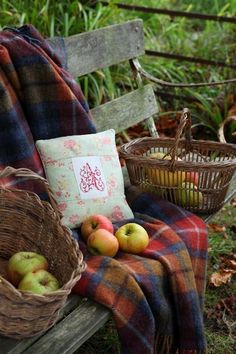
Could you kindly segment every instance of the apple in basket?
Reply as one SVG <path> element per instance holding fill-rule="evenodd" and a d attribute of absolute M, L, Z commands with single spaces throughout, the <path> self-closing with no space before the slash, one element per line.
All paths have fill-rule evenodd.
<path fill-rule="evenodd" d="M 118 240 L 119 244 L 119 247 L 122 251 L 130 253 L 137 254 L 145 250 L 145 249 L 148 245 L 149 241 L 149 237 L 147 231 L 140 225 L 136 223 L 127 223 L 119 228 L 116 232 L 115 235 Z"/>
<path fill-rule="evenodd" d="M 186 206 L 195 207 L 202 203 L 203 201 L 203 197 L 202 193 L 198 190 L 198 188 L 194 183 L 184 182 L 180 185 L 180 189 L 176 189 L 175 192 L 175 197 L 177 202 L 182 206 Z"/>
<path fill-rule="evenodd" d="M 113 257 L 115 256 L 119 248 L 119 244 L 117 239 L 114 235 L 114 234 L 104 229 L 98 229 L 90 234 L 87 240 L 87 247 L 90 253 L 94 255 L 103 255 Z"/>
<path fill-rule="evenodd" d="M 91 233 L 99 229 L 104 229 L 112 233 L 114 232 L 114 230 L 112 222 L 106 216 L 98 214 L 88 216 L 82 223 L 81 228 L 81 234 L 84 240 L 87 241 L 88 238 Z"/>
<path fill-rule="evenodd" d="M 199 180 L 199 173 L 196 171 L 197 172 L 193 171 L 189 171 L 185 173 L 185 176 L 183 181 L 184 181 L 195 184 L 197 186 L 198 186 Z"/>
<path fill-rule="evenodd" d="M 47 271 L 47 270 L 42 269 L 34 272 L 30 272 L 25 275 L 21 280 L 18 286 L 19 291 L 20 290 L 27 291 L 37 294 L 41 294 L 41 295 L 55 291 L 59 289 L 60 287 L 59 282 L 54 275 Z"/>
<path fill-rule="evenodd" d="M 42 269 L 47 270 L 48 268 L 48 263 L 46 258 L 42 255 L 35 252 L 23 251 L 16 253 L 12 255 L 8 262 L 7 267 L 7 277 L 8 279 L 13 285 L 18 286 L 18 285 L 20 281 L 25 275 L 26 274 L 30 272 L 35 272 L 38 270 Z"/>
<path fill-rule="evenodd" d="M 149 168 L 148 171 L 148 177 L 151 183 L 162 186 L 169 186 L 169 187 L 178 185 L 179 184 L 185 179 L 185 172 L 181 171 L 169 172 L 171 171 L 161 171 L 160 169 L 154 168 L 156 169 Z M 165 153 L 161 152 L 150 153 L 149 157 L 150 157 L 162 160 L 164 156 L 164 160 L 171 160 L 171 156 L 169 155 L 165 155 Z M 180 157 L 177 160 L 181 161 Z"/>

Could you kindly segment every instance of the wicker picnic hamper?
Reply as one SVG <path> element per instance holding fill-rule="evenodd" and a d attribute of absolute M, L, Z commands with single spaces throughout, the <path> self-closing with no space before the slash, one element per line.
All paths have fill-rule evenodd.
<path fill-rule="evenodd" d="M 72 239 L 71 232 L 68 228 L 61 224 L 61 215 L 57 208 L 57 204 L 50 189 L 46 180 L 35 173 L 27 169 L 15 169 L 7 166 L 4 170 L 0 171 L 0 295 L 1 299 L 0 304 L 0 334 L 18 339 L 26 337 L 30 337 L 45 331 L 55 323 L 58 317 L 59 311 L 65 303 L 68 295 L 81 276 L 81 274 L 85 268 L 82 254 L 76 241 Z M 58 280 L 60 284 L 60 289 L 56 291 L 43 295 L 39 295 L 28 292 L 22 292 L 16 289 L 6 278 L 6 265 L 9 258 L 18 251 L 30 251 L 39 253 L 43 255 L 47 258 L 49 265 L 49 270 Z M 22 190 L 6 189 L 1 186 L 1 179 L 9 176 L 22 177 L 39 181 L 43 184 L 48 194 L 50 202 L 43 201 L 34 193 Z"/>
<path fill-rule="evenodd" d="M 136 139 L 121 146 L 120 151 L 120 156 L 125 160 L 131 184 L 139 186 L 141 190 L 154 193 L 164 198 L 193 212 L 200 213 L 211 213 L 219 210 L 222 206 L 231 180 L 234 174 L 236 167 L 236 146 L 232 144 L 223 143 L 211 141 L 193 140 L 191 136 L 191 116 L 189 111 L 186 107 L 182 113 L 180 121 L 175 138 L 158 138 L 148 137 Z M 180 137 L 185 130 L 185 138 Z"/>

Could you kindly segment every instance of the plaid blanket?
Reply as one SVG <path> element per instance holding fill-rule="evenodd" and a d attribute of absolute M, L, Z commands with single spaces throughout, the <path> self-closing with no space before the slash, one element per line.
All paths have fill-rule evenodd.
<path fill-rule="evenodd" d="M 23 166 L 36 172 L 40 175 L 44 175 L 42 164 L 34 144 L 36 140 L 76 134 L 94 133 L 95 129 L 90 116 L 88 106 L 78 84 L 62 66 L 58 55 L 36 29 L 30 24 L 17 29 L 8 29 L 0 32 L 0 149 L 0 168 L 8 165 L 18 168 Z M 39 192 L 40 187 L 33 182 L 9 180 L 4 184 Z"/>
<path fill-rule="evenodd" d="M 203 330 L 202 308 L 205 283 L 205 273 L 207 250 L 207 234 L 205 224 L 196 216 L 168 202 L 146 193 L 140 193 L 134 186 L 127 189 L 127 199 L 135 214 L 135 219 L 123 221 L 115 225 L 116 228 L 128 221 L 137 222 L 147 229 L 150 239 L 149 247 L 141 254 L 135 255 L 119 252 L 115 258 L 100 256 L 90 256 L 80 238 L 80 230 L 73 230 L 74 236 L 77 237 L 87 263 L 87 268 L 77 286 L 72 290 L 76 293 L 88 297 L 108 307 L 112 311 L 117 327 L 123 353 L 136 354 L 167 354 L 176 353 L 180 354 L 205 353 L 206 347 Z M 0 168 L 9 165 L 16 167 L 27 167 L 43 175 L 42 166 L 34 144 L 37 139 L 45 139 L 74 134 L 94 133 L 95 129 L 90 117 L 88 108 L 79 87 L 60 63 L 60 59 L 33 26 L 24 26 L 19 29 L 12 29 L 0 32 L 0 93 Z M 6 181 L 7 185 L 24 188 L 40 193 L 40 188 L 27 181 L 13 181 Z"/>
<path fill-rule="evenodd" d="M 150 239 L 149 246 L 142 254 L 135 255 L 119 252 L 114 259 L 102 256 L 90 256 L 78 232 L 78 238 L 88 266 L 74 290 L 77 294 L 93 299 L 107 307 L 112 311 L 122 348 L 122 353 L 127 354 L 168 354 L 172 353 L 185 354 L 194 354 L 206 353 L 202 314 L 203 298 L 205 286 L 207 247 L 207 234 L 204 222 L 196 216 L 173 204 L 146 193 L 141 193 L 136 187 L 130 187 L 126 193 L 131 207 L 135 213 L 135 218 L 114 224 L 115 229 L 127 222 L 135 222 L 141 225 L 147 230 Z M 130 193 L 133 197 L 129 200 Z"/>

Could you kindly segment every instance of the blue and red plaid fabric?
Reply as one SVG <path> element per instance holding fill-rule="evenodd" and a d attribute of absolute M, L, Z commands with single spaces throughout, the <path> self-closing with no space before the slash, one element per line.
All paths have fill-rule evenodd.
<path fill-rule="evenodd" d="M 94 133 L 95 129 L 89 113 L 89 109 L 79 86 L 71 76 L 62 66 L 59 58 L 46 41 L 32 25 L 27 25 L 17 29 L 4 30 L 0 32 L 0 136 L 0 168 L 9 165 L 16 168 L 26 167 L 44 176 L 42 164 L 34 143 L 37 139 L 45 139 L 77 134 Z M 12 180 L 5 183 L 37 192 L 40 187 L 29 181 L 16 181 Z"/>
<path fill-rule="evenodd" d="M 117 327 L 123 354 L 197 354 L 206 353 L 202 313 L 206 274 L 207 244 L 207 231 L 204 222 L 196 216 L 168 202 L 146 193 L 142 193 L 133 186 L 126 191 L 127 200 L 135 214 L 135 218 L 117 223 L 115 228 L 126 222 L 137 222 L 147 229 L 150 239 L 149 247 L 140 256 L 119 252 L 115 258 L 100 256 L 91 256 L 80 238 L 80 230 L 73 230 L 73 234 L 77 237 L 88 267 L 73 291 L 79 294 L 90 298 L 108 307 L 112 313 Z M 11 29 L 0 32 L 0 168 L 10 165 L 17 168 L 27 167 L 43 176 L 42 165 L 35 148 L 35 140 L 76 134 L 93 133 L 95 129 L 86 103 L 80 88 L 61 64 L 60 59 L 32 25 L 16 29 Z M 34 191 L 40 195 L 40 188 L 29 181 L 12 181 L 5 181 L 5 185 Z"/>

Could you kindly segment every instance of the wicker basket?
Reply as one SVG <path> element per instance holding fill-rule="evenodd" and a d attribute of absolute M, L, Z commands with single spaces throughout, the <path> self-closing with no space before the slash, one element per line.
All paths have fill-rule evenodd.
<path fill-rule="evenodd" d="M 144 191 L 155 193 L 164 198 L 193 212 L 200 213 L 211 213 L 219 210 L 222 206 L 231 180 L 234 174 L 236 167 L 236 145 L 210 141 L 196 140 L 192 140 L 191 133 L 191 118 L 189 110 L 185 108 L 182 113 L 179 126 L 175 138 L 152 138 L 150 137 L 135 139 L 128 143 L 121 146 L 120 152 L 120 156 L 125 160 L 130 179 L 131 184 L 138 186 Z M 160 152 L 165 156 L 157 158 L 154 154 Z M 180 138 L 184 129 L 185 131 L 185 138 Z"/>
<path fill-rule="evenodd" d="M 85 264 L 83 260 L 83 256 L 76 241 L 73 240 L 70 230 L 61 224 L 61 215 L 57 208 L 57 204 L 45 179 L 39 176 L 35 173 L 27 169 L 14 169 L 7 166 L 4 170 L 0 171 L 0 178 L 11 176 L 27 178 L 38 180 L 43 184 L 49 196 L 50 202 L 43 201 L 34 193 L 21 190 L 13 190 L 0 188 L 0 300 L 0 334 L 10 337 L 18 338 L 30 337 L 45 331 L 55 323 L 58 317 L 58 313 L 65 303 L 68 295 L 81 276 L 81 274 L 85 268 Z M 6 265 L 9 258 L 18 251 L 30 251 L 42 254 L 47 258 L 49 265 L 49 270 L 60 282 L 60 289 L 51 293 L 43 295 L 39 295 L 27 292 L 18 291 L 15 287 L 6 280 Z"/>

